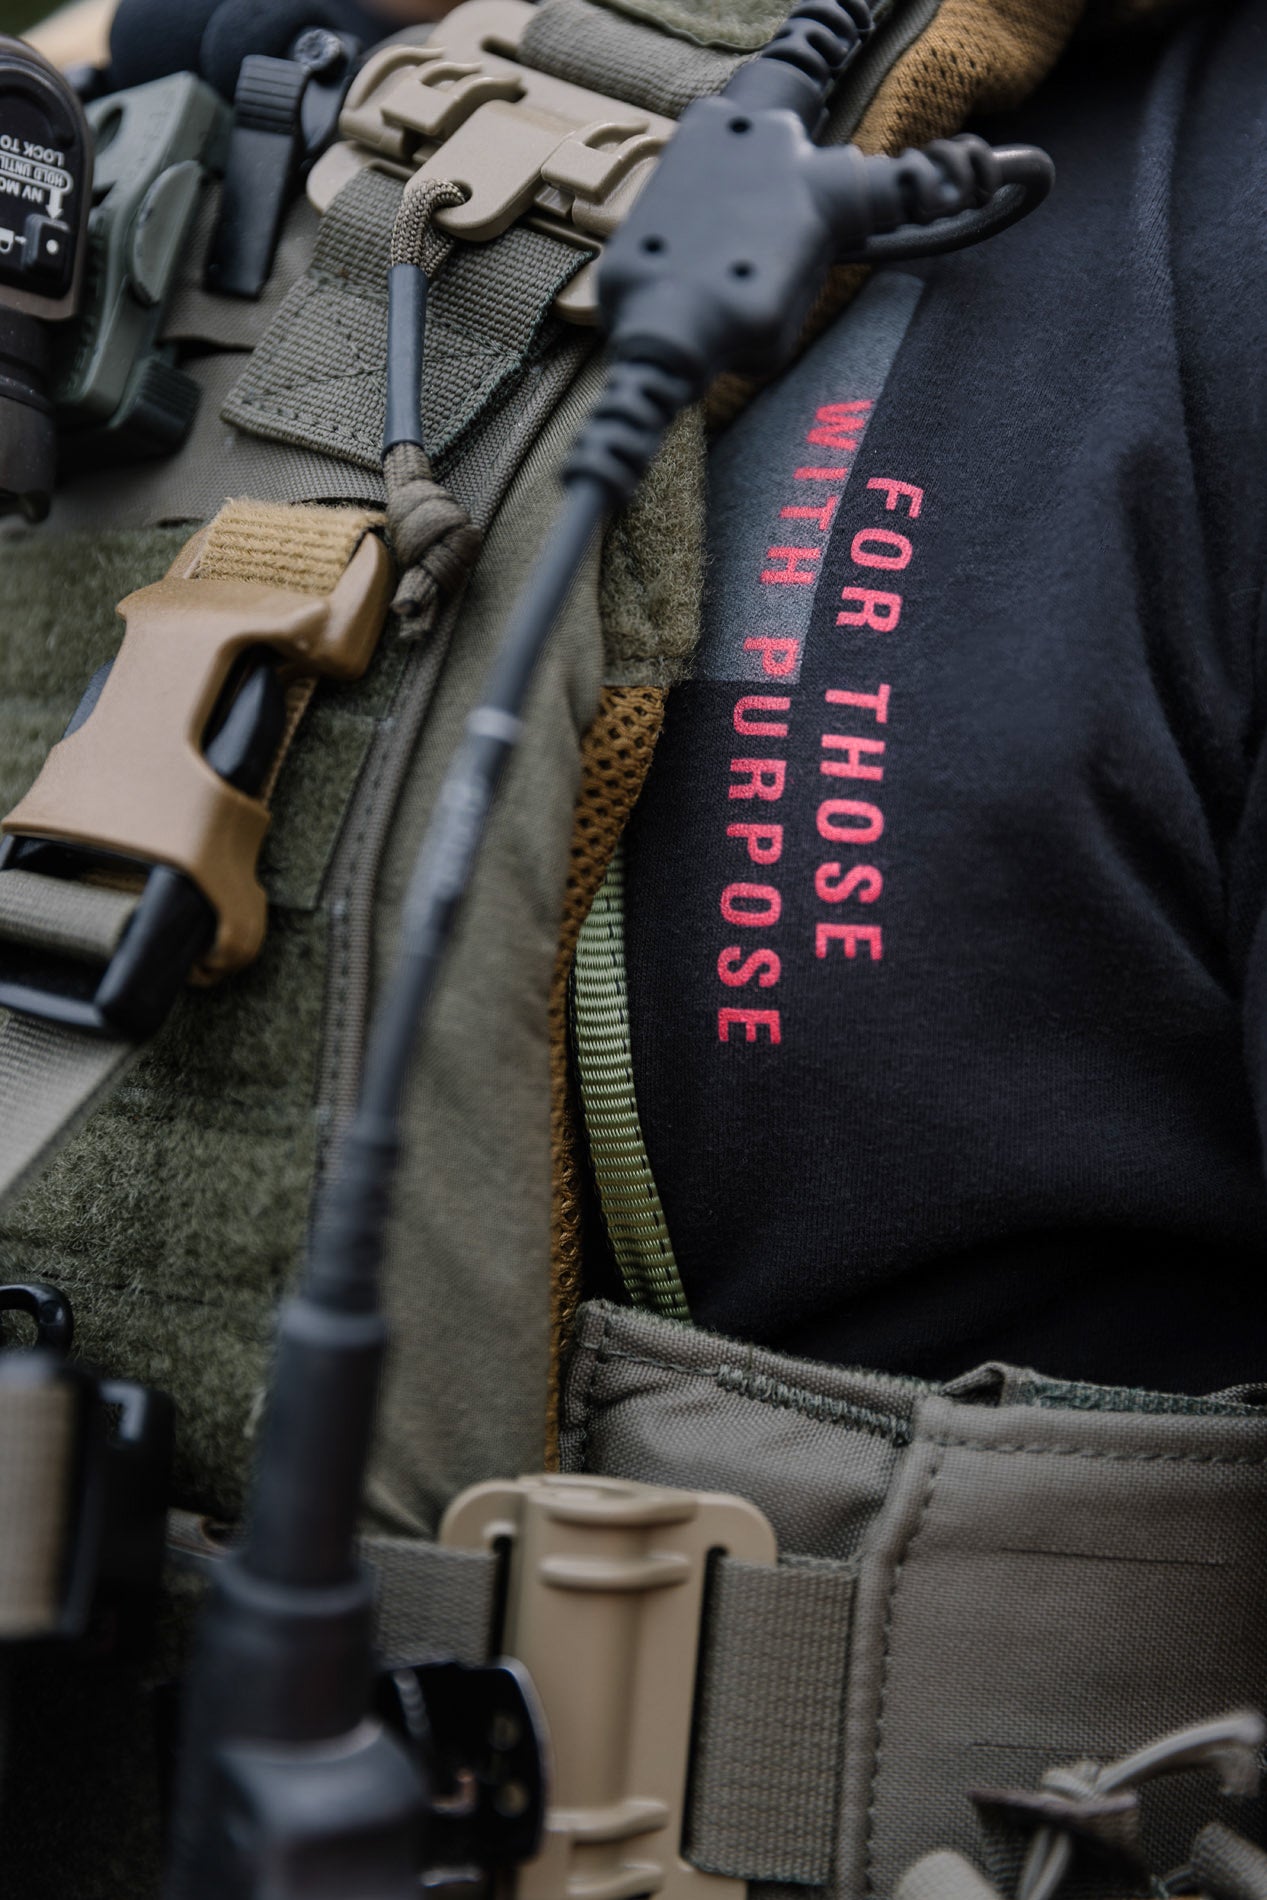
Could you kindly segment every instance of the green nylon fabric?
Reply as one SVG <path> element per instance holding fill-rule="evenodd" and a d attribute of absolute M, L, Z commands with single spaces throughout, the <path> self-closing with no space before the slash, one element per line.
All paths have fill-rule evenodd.
<path fill-rule="evenodd" d="M 1177 1729 L 1239 1707 L 1262 1707 L 1267 1689 L 1267 1424 L 1261 1408 L 1226 1399 L 1180 1410 L 1095 1388 L 1056 1388 L 1024 1370 L 989 1365 L 941 1390 L 875 1373 L 796 1359 L 620 1306 L 582 1306 L 565 1394 L 561 1454 L 564 1471 L 746 1494 L 774 1526 L 785 1575 L 721 1566 L 706 1619 L 689 1852 L 714 1869 L 758 1879 L 756 1900 L 785 1900 L 808 1884 L 826 1900 L 886 1900 L 918 1857 L 946 1847 L 966 1856 L 1003 1893 L 1015 1893 L 1017 1830 L 998 1831 L 971 1801 L 972 1789 L 1036 1788 L 1047 1770 L 1079 1759 L 1112 1760 Z M 1264 1801 L 1221 1797 L 1210 1774 L 1190 1773 L 1153 1784 L 1141 1799 L 1140 1837 L 1146 1865 L 1159 1872 L 1182 1864 L 1202 1823 L 1217 1818 L 1260 1840 Z M 1088 1856 L 1066 1888 L 1070 1900 L 1115 1900 L 1154 1891 L 1145 1877 Z"/>
<path fill-rule="evenodd" d="M 646 22 L 698 45 L 743 53 L 756 51 L 770 39 L 789 11 L 779 0 L 603 0 L 621 13 Z"/>
<path fill-rule="evenodd" d="M 224 419 L 246 432 L 335 457 L 377 473 L 380 468 L 386 383 L 387 287 L 391 232 L 404 187 L 399 180 L 367 168 L 346 184 L 324 216 L 311 267 L 290 293 L 222 409 Z M 584 254 L 539 232 L 515 226 L 494 246 L 457 244 L 429 294 L 424 352 L 423 429 L 429 455 L 441 458 L 492 402 L 509 402 L 536 357 L 557 342 L 562 325 L 549 314 L 550 301 L 584 263 Z"/>
<path fill-rule="evenodd" d="M 576 1066 L 591 1161 L 605 1228 L 627 1292 L 633 1303 L 677 1320 L 689 1320 L 689 1308 L 645 1145 L 633 1079 L 625 953 L 623 851 L 618 847 L 578 938 L 573 972 L 571 1019 Z"/>
<path fill-rule="evenodd" d="M 232 1518 L 238 1509 L 277 1295 L 289 1279 L 304 1232 L 319 1127 L 315 1099 L 326 956 L 319 890 L 345 807 L 402 658 L 389 644 L 361 684 L 321 688 L 309 715 L 308 732 L 283 771 L 261 871 L 273 900 L 269 937 L 259 962 L 229 983 L 185 998 L 115 1093 L 0 1222 L 0 1268 L 10 1277 L 47 1279 L 67 1290 L 77 1311 L 77 1347 L 89 1361 L 172 1392 L 180 1418 L 174 1502 Z M 0 651 L 0 795 L 7 810 L 25 790 L 73 711 L 87 678 L 116 651 L 124 628 L 114 609 L 124 594 L 161 577 L 186 538 L 181 530 L 60 537 L 53 585 L 47 544 L 35 535 L 0 544 L 0 582 L 13 632 Z"/>
<path fill-rule="evenodd" d="M 637 19 L 627 18 L 589 0 L 542 0 L 525 32 L 518 51 L 523 63 L 568 81 L 602 91 L 638 107 L 676 118 L 694 98 L 720 91 L 742 61 L 741 56 L 702 46 L 687 46 Z"/>

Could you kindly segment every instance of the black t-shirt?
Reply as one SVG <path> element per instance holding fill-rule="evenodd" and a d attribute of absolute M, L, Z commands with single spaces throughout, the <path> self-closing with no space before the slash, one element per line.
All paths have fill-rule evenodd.
<path fill-rule="evenodd" d="M 823 1358 L 941 1377 L 1000 1356 L 1059 1375 L 1197 1391 L 1267 1374 L 1267 1307 L 1260 1284 L 1267 1224 L 1256 1099 L 1267 1085 L 1267 787 L 1262 706 L 1267 518 L 1267 0 L 1202 15 L 1158 49 L 1081 52 L 1009 123 L 987 131 L 1046 145 L 1059 173 L 1054 195 L 1034 217 L 976 250 L 886 276 L 718 442 L 711 468 L 712 555 L 698 677 L 671 693 L 665 732 L 626 843 L 627 949 L 634 1078 L 647 1147 L 693 1316 L 700 1324 Z"/>

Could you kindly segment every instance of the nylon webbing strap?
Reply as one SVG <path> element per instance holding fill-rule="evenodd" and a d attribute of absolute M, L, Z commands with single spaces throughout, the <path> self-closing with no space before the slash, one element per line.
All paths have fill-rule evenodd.
<path fill-rule="evenodd" d="M 633 1081 L 624 939 L 623 853 L 618 847 L 578 938 L 574 965 L 572 1023 L 578 1075 L 592 1164 L 606 1229 L 624 1285 L 634 1303 L 686 1321 L 691 1317 L 645 1145 Z"/>
<path fill-rule="evenodd" d="M 244 431 L 349 462 L 378 474 L 381 460 L 387 353 L 387 289 L 391 236 L 403 189 L 401 182 L 367 167 L 344 186 L 325 213 L 311 268 L 291 292 L 222 409 L 224 419 Z M 516 226 L 488 245 L 459 244 L 429 290 L 423 376 L 423 431 L 434 463 L 494 404 L 510 403 L 538 360 L 558 345 L 564 326 L 550 312 L 554 297 L 584 263 L 586 254 L 542 233 Z"/>
<path fill-rule="evenodd" d="M 9 1014 L 0 1027 L 0 1201 L 14 1194 L 92 1112 L 140 1050 L 132 1042 L 98 1037 L 30 1017 Z M 237 501 L 226 504 L 201 539 L 195 572 L 198 577 L 246 579 L 313 593 L 331 592 L 363 536 L 382 519 L 364 508 L 320 509 Z M 121 939 L 137 903 L 136 894 L 15 870 L 0 872 L 0 937 L 86 960 L 108 960 Z M 269 789 L 313 691 L 312 682 L 304 679 L 289 690 L 289 720 Z"/>
<path fill-rule="evenodd" d="M 746 56 L 671 38 L 656 28 L 588 0 L 543 0 L 526 30 L 517 52 L 522 63 L 561 79 L 599 91 L 643 109 L 677 118 L 693 99 L 721 91 Z"/>
<path fill-rule="evenodd" d="M 90 961 L 108 959 L 117 947 L 140 901 L 136 893 L 75 884 L 16 869 L 5 873 L 0 881 L 0 938 L 20 943 L 36 945 L 61 955 Z"/>
<path fill-rule="evenodd" d="M 493 1554 L 451 1549 L 418 1539 L 373 1537 L 362 1540 L 361 1551 L 377 1577 L 375 1640 L 385 1667 L 399 1667 L 433 1658 L 453 1658 L 469 1664 L 489 1658 L 499 1563 Z"/>
<path fill-rule="evenodd" d="M 69 1520 L 68 1489 L 73 1476 L 76 1422 L 75 1391 L 68 1380 L 48 1380 L 30 1384 L 9 1380 L 0 1389 L 0 1640 L 20 1640 L 49 1633 L 55 1626 L 59 1607 L 66 1529 Z"/>
<path fill-rule="evenodd" d="M 831 1880 L 840 1775 L 839 1760 L 853 1570 L 840 1562 L 794 1559 L 770 1568 L 723 1558 L 715 1567 L 700 1666 L 699 1715 L 692 1771 L 694 1798 L 687 1843 L 691 1859 L 704 1869 L 746 1879 L 826 1886 Z"/>
<path fill-rule="evenodd" d="M 89 1115 L 139 1050 L 132 1043 L 93 1037 L 43 1021 L 10 1015 L 0 1029 L 0 1200 L 14 1194 Z M 5 874 L 0 874 L 0 903 L 4 894 Z"/>

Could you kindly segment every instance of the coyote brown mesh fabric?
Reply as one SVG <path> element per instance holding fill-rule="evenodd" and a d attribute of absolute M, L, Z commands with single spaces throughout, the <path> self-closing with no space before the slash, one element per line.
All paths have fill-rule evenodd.
<path fill-rule="evenodd" d="M 580 1294 L 581 1156 L 576 1112 L 569 1087 L 567 1016 L 568 983 L 577 937 L 644 780 L 660 730 L 666 691 L 658 686 L 607 687 L 582 750 L 582 783 L 575 817 L 563 920 L 550 1000 L 552 1197 L 552 1335 L 553 1341 L 548 1414 L 548 1457 L 552 1469 L 557 1461 L 557 1404 L 560 1342 L 569 1332 Z"/>

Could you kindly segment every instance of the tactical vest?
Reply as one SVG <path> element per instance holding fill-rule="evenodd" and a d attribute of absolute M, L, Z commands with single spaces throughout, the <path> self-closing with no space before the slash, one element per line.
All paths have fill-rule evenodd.
<path fill-rule="evenodd" d="M 1012 1893 L 1037 1832 L 1140 1855 L 1079 1859 L 1069 1891 L 1102 1899 L 1153 1890 L 1135 1867 L 1178 1868 L 1204 1822 L 1256 1831 L 1242 1795 L 1220 1796 L 1195 1748 L 1176 1780 L 1112 1796 L 1084 1769 L 1267 1696 L 1263 1418 L 1249 1393 L 1199 1401 L 1089 1387 L 993 1366 L 943 1389 L 783 1357 L 691 1328 L 639 1140 L 623 1010 L 618 843 L 698 632 L 707 440 L 752 393 L 731 378 L 685 420 L 574 592 L 550 646 L 410 1087 L 388 1269 L 393 1346 L 367 1506 L 366 1554 L 381 1576 L 380 1645 L 387 1663 L 488 1655 L 495 1632 L 539 1684 L 557 1778 L 544 1845 L 518 1889 L 544 1898 L 812 1889 L 842 1900 L 988 1893 L 965 1860 L 920 1858 L 952 1848 Z M 191 988 L 145 1048 L 33 1036 L 12 1016 L 0 1034 L 0 1174 L 9 1187 L 0 1242 L 5 1278 L 53 1282 L 73 1298 L 85 1360 L 173 1395 L 179 1423 L 160 1642 L 142 1665 L 50 1646 L 13 1652 L 1 1846 L 13 1893 L 107 1900 L 157 1891 L 176 1681 L 194 1604 L 242 1504 L 276 1304 L 300 1253 L 314 1193 L 354 1096 L 368 1013 L 398 929 L 406 874 L 511 599 L 552 518 L 559 463 L 600 383 L 587 275 L 630 168 L 585 165 L 595 120 L 670 121 L 768 39 L 784 11 L 761 0 L 469 0 L 428 41 L 540 95 L 563 125 L 523 159 L 505 86 L 433 120 L 407 32 L 357 84 L 336 147 L 289 218 L 264 295 L 242 304 L 203 289 L 217 200 L 208 192 L 174 261 L 157 342 L 176 346 L 199 403 L 185 447 L 130 471 L 69 469 L 49 522 L 0 537 L 7 689 L 0 704 L 0 797 L 19 809 L 93 673 L 120 651 L 119 602 L 161 644 L 220 582 L 311 597 L 323 624 L 381 522 L 387 251 L 416 132 L 435 123 L 441 169 L 479 152 L 500 211 L 459 245 L 432 287 L 423 405 L 436 471 L 486 535 L 470 584 L 420 639 L 383 636 L 356 679 L 325 666 L 277 777 L 261 870 L 269 922 L 258 957 L 213 987 Z M 1075 29 L 1077 0 L 899 0 L 835 97 L 828 137 L 894 151 L 1024 100 Z M 45 952 L 110 954 L 125 918 L 114 890 L 72 916 L 48 914 L 0 869 L 0 936 Z M 632 1306 L 580 1305 L 584 1173 L 595 1154 Z M 14 1631 L 48 1628 L 60 1565 L 55 1528 L 28 1565 Z M 70 1474 L 54 1449 L 8 1461 L 6 1523 Z M 148 827 L 180 779 L 156 738 L 138 802 Z M 839 272 L 811 327 L 843 320 L 863 273 Z M 582 1051 L 579 1097 L 569 1062 L 569 1010 Z M 1232 1730 L 1222 1754 L 1253 1754 L 1253 1732 Z M 157 701 L 129 731 L 138 760 Z M 253 899 L 225 899 L 250 937 Z"/>

